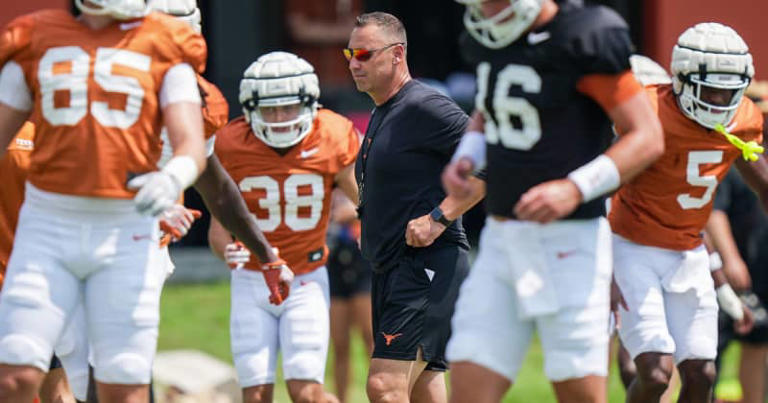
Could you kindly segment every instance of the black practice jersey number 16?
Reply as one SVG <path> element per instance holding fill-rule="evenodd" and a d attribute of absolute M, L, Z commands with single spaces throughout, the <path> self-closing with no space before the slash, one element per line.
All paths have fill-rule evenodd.
<path fill-rule="evenodd" d="M 541 139 L 541 126 L 539 114 L 535 106 L 526 99 L 521 97 L 514 97 L 509 95 L 512 86 L 518 86 L 522 88 L 523 92 L 536 94 L 541 91 L 542 81 L 538 73 L 530 66 L 513 64 L 506 65 L 498 74 L 496 78 L 491 101 L 492 112 L 488 111 L 486 107 L 486 99 L 488 95 L 489 77 L 491 70 L 491 65 L 487 62 L 482 62 L 477 66 L 478 88 L 475 101 L 477 109 L 482 112 L 485 122 L 485 135 L 487 143 L 495 145 L 500 142 L 504 147 L 517 150 L 529 150 Z M 513 125 L 513 116 L 519 123 L 519 128 Z"/>

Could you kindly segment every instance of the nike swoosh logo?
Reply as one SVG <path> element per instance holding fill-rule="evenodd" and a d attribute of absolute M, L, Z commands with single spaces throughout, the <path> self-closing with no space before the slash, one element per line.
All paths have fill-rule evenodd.
<path fill-rule="evenodd" d="M 134 234 L 132 237 L 133 241 L 147 240 L 151 240 L 152 239 L 152 235 L 150 234 L 141 234 L 143 235 Z"/>
<path fill-rule="evenodd" d="M 543 31 L 545 32 L 530 32 L 527 37 L 527 42 L 531 45 L 536 45 L 550 39 L 551 35 L 548 31 Z"/>
<path fill-rule="evenodd" d="M 302 150 L 300 154 L 301 158 L 305 159 L 315 154 L 319 151 L 319 147 L 317 147 L 307 150 Z"/>
<path fill-rule="evenodd" d="M 577 253 L 578 251 L 578 249 L 572 249 L 574 250 L 563 251 L 557 252 L 557 258 L 560 259 L 564 259 L 573 255 Z"/>

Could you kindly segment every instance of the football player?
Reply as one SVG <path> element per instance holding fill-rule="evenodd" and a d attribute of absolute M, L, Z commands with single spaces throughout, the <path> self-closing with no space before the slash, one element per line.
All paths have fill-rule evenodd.
<path fill-rule="evenodd" d="M 353 163 L 359 147 L 358 134 L 349 120 L 318 105 L 319 89 L 317 77 L 310 63 L 290 53 L 272 52 L 262 56 L 247 68 L 241 81 L 239 99 L 245 115 L 234 120 L 217 133 L 215 152 L 224 167 L 237 184 L 267 238 L 296 274 L 291 295 L 275 283 L 279 278 L 290 279 L 294 276 L 288 269 L 275 270 L 273 266 L 251 260 L 215 219 L 211 221 L 209 240 L 214 251 L 237 269 L 232 271 L 231 338 L 233 356 L 245 402 L 272 401 L 278 350 L 282 352 L 284 373 L 290 396 L 295 401 L 325 401 L 323 386 L 329 328 L 329 286 L 325 262 L 329 253 L 325 243 L 332 187 L 337 185 L 352 201 L 357 202 L 357 186 L 353 174 Z"/>
<path fill-rule="evenodd" d="M 206 54 L 205 40 L 185 24 L 159 14 L 146 15 L 146 4 L 141 0 L 75 0 L 82 13 L 78 18 L 60 10 L 44 10 L 16 18 L 0 34 L 0 154 L 26 119 L 34 121 L 36 134 L 25 194 L 0 305 L 0 401 L 31 402 L 49 365 L 53 348 L 79 301 L 83 300 L 100 399 L 111 402 L 146 401 L 157 336 L 159 296 L 165 273 L 158 247 L 159 235 L 157 215 L 172 205 L 184 189 L 194 183 L 205 164 L 203 132 L 196 73 L 203 70 Z M 175 154 L 160 172 L 155 165 L 161 150 L 160 125 L 165 125 Z"/>
<path fill-rule="evenodd" d="M 193 186 L 202 196 L 207 206 L 213 215 L 226 224 L 227 228 L 238 236 L 246 246 L 255 252 L 261 261 L 267 262 L 276 261 L 277 257 L 251 215 L 236 186 L 224 169 L 213 152 L 215 133 L 227 123 L 229 110 L 227 102 L 217 87 L 198 74 L 197 81 L 202 100 L 202 111 L 206 144 L 206 167 Z M 68 354 L 59 354 L 72 388 L 78 398 L 87 394 L 88 387 L 87 342 L 84 338 L 85 334 L 74 330 L 79 326 L 70 326 L 69 337 L 73 337 L 76 342 Z M 177 204 L 164 211 L 160 217 L 161 227 L 166 233 L 161 241 L 163 261 L 169 276 L 175 268 L 167 249 L 168 241 L 175 241 L 186 235 L 197 216 L 195 212 L 185 208 L 182 204 Z M 194 0 L 150 0 L 148 9 L 171 15 L 177 20 L 185 22 L 197 32 L 201 32 L 201 13 Z M 160 158 L 157 164 L 160 169 L 174 156 L 169 142 L 167 128 L 161 131 L 163 146 Z M 74 322 L 81 322 L 82 312 L 76 310 Z M 96 396 L 90 395 L 87 400 L 94 403 Z"/>
<path fill-rule="evenodd" d="M 545 359 L 544 369 L 560 402 L 605 402 L 606 394 L 609 292 L 611 276 L 610 231 L 604 216 L 604 195 L 636 175 L 663 153 L 662 133 L 650 103 L 630 70 L 629 59 L 632 49 L 627 24 L 614 12 L 602 6 L 584 7 L 572 1 L 535 0 L 492 1 L 457 0 L 466 6 L 464 22 L 470 35 L 463 47 L 469 59 L 477 64 L 478 90 L 474 117 L 443 177 L 449 194 L 466 194 L 470 172 L 486 164 L 488 217 L 481 239 L 479 255 L 461 289 L 452 323 L 453 334 L 447 349 L 453 367 L 451 401 L 498 402 L 515 379 L 534 331 L 540 336 Z M 611 121 L 621 136 L 612 144 Z"/>
<path fill-rule="evenodd" d="M 626 308 L 619 309 L 622 324 L 619 331 L 622 342 L 636 364 L 637 375 L 628 389 L 627 402 L 657 401 L 666 388 L 674 366 L 679 370 L 682 384 L 680 399 L 686 401 L 709 401 L 715 376 L 714 359 L 716 355 L 718 298 L 723 300 L 730 287 L 719 287 L 716 293 L 710 271 L 710 261 L 701 234 L 712 209 L 714 191 L 734 162 L 749 184 L 762 196 L 768 194 L 768 173 L 764 160 L 753 163 L 762 141 L 763 118 L 757 107 L 743 95 L 754 73 L 752 58 L 744 41 L 732 28 L 716 23 L 702 23 L 689 28 L 679 37 L 673 50 L 671 63 L 672 83 L 648 86 L 646 92 L 663 126 L 666 149 L 662 157 L 613 196 L 609 218 L 612 230 L 615 280 L 626 302 Z M 733 295 L 736 315 L 742 304 Z"/>

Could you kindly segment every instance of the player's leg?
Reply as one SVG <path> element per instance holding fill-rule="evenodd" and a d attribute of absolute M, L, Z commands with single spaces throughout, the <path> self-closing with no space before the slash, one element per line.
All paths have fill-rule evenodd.
<path fill-rule="evenodd" d="M 158 334 L 160 294 L 167 272 L 158 246 L 159 230 L 156 219 L 138 215 L 132 210 L 110 217 L 112 225 L 93 223 L 88 242 L 94 258 L 102 266 L 86 278 L 84 303 L 88 329 L 88 339 L 93 350 L 94 375 L 99 401 L 106 402 L 147 402 L 149 398 L 149 387 Z M 137 234 L 146 236 L 136 238 Z"/>
<path fill-rule="evenodd" d="M 623 345 L 617 336 L 617 359 L 619 370 L 620 378 L 625 389 L 628 389 L 631 383 L 637 375 L 637 368 L 629 353 Z"/>
<path fill-rule="evenodd" d="M 637 375 L 627 390 L 627 402 L 640 402 L 657 401 L 667 388 L 674 368 L 674 359 L 675 343 L 667 326 L 667 318 L 665 310 L 665 295 L 662 285 L 662 275 L 679 263 L 679 253 L 638 245 L 614 234 L 613 241 L 614 277 L 630 310 L 620 309 L 622 326 L 619 330 L 622 343 L 635 363 Z"/>
<path fill-rule="evenodd" d="M 61 362 L 55 354 L 51 361 L 50 369 L 46 375 L 39 391 L 39 395 L 41 403 L 75 403 L 75 398 L 69 384 Z"/>
<path fill-rule="evenodd" d="M 329 339 L 329 292 L 328 275 L 325 267 L 321 267 L 311 272 L 297 276 L 294 281 L 291 295 L 284 303 L 284 307 L 279 319 L 279 333 L 283 362 L 283 370 L 290 396 L 294 402 L 323 402 L 329 399 L 336 401 L 335 397 L 330 394 L 327 398 L 323 386 Z"/>
<path fill-rule="evenodd" d="M 764 344 L 754 344 L 743 342 L 741 344 L 741 357 L 739 371 L 739 379 L 741 383 L 743 392 L 742 399 L 742 403 L 762 403 L 765 398 L 766 389 L 765 385 L 766 371 L 766 361 L 768 357 L 768 345 Z"/>
<path fill-rule="evenodd" d="M 80 401 L 86 401 L 87 397 L 89 377 L 89 347 L 87 337 L 87 328 L 84 307 L 82 300 L 79 300 L 70 320 L 55 347 L 55 353 L 59 357 L 71 390 L 75 398 Z"/>
<path fill-rule="evenodd" d="M 338 242 L 330 254 L 327 264 L 331 299 L 330 308 L 330 334 L 333 345 L 333 357 L 335 392 L 341 402 L 345 402 L 349 381 L 349 355 L 350 333 L 352 321 L 351 303 L 350 299 L 351 285 L 350 278 L 355 274 L 350 266 L 352 256 L 343 243 Z"/>
<path fill-rule="evenodd" d="M 359 330 L 367 353 L 368 353 L 369 357 L 373 350 L 373 337 L 371 324 L 372 320 L 371 315 L 371 295 L 369 290 L 367 292 L 354 295 L 351 299 L 351 309 L 354 322 L 356 326 Z"/>
<path fill-rule="evenodd" d="M 349 354 L 351 315 L 351 304 L 349 298 L 332 297 L 330 309 L 330 331 L 334 354 L 333 360 L 334 364 L 334 372 L 335 390 L 338 397 L 341 402 L 345 401 L 349 380 Z"/>
<path fill-rule="evenodd" d="M 547 376 L 551 381 L 559 402 L 605 402 L 608 369 L 609 327 L 609 308 L 612 261 L 611 256 L 610 232 L 607 222 L 602 219 L 569 222 L 557 222 L 541 226 L 538 232 L 544 251 L 547 266 L 558 304 L 557 312 L 537 316 L 535 320 L 545 358 L 544 369 Z"/>
<path fill-rule="evenodd" d="M 269 305 L 269 294 L 262 273 L 248 270 L 233 270 L 231 274 L 231 307 L 230 332 L 232 353 L 239 383 L 242 389 L 243 403 L 271 402 L 273 398 L 273 389 L 279 344 L 278 340 L 278 314 L 284 308 Z"/>
<path fill-rule="evenodd" d="M 708 255 L 703 246 L 695 250 L 686 252 L 685 259 L 695 259 L 694 255 L 699 255 L 702 264 L 687 281 L 692 285 L 686 292 L 666 292 L 665 297 L 665 304 L 670 332 L 675 342 L 676 348 L 674 355 L 680 373 L 681 385 L 679 400 L 683 402 L 710 401 L 716 373 L 714 363 L 717 353 L 718 331 L 718 308 L 713 281 L 707 269 Z M 687 264 L 683 263 L 680 270 Z"/>
<path fill-rule="evenodd" d="M 25 204 L 21 211 L 12 255 L 10 259 L 0 299 L 0 363 L 0 401 L 27 403 L 33 401 L 49 367 L 54 345 L 66 323 L 80 292 L 80 281 L 65 266 L 65 259 L 72 255 L 80 234 L 78 225 L 68 221 L 45 208 L 47 204 L 35 198 L 36 194 L 28 192 Z"/>
<path fill-rule="evenodd" d="M 506 281 L 504 272 L 509 270 L 508 259 L 504 237 L 504 224 L 489 218 L 481 236 L 479 253 L 471 271 L 461 287 L 452 321 L 452 333 L 446 353 L 451 363 L 451 392 L 450 401 L 454 403 L 472 402 L 481 403 L 499 402 L 516 377 L 533 334 L 533 323 L 529 320 L 520 320 L 518 315 L 516 293 L 510 282 Z"/>

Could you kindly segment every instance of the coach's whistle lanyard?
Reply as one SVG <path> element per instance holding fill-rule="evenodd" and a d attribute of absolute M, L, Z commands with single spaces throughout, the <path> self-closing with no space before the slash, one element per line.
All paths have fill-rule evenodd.
<path fill-rule="evenodd" d="M 366 171 L 368 156 L 370 152 L 376 133 L 381 126 L 389 110 L 389 109 L 384 111 L 374 130 L 371 126 L 373 124 L 376 116 L 376 109 L 374 109 L 370 120 L 361 146 L 362 150 L 361 159 L 362 157 L 361 168 L 360 182 L 358 185 L 358 197 L 359 201 L 358 212 L 358 216 L 362 216 L 362 210 L 365 203 L 364 194 L 365 175 Z"/>

